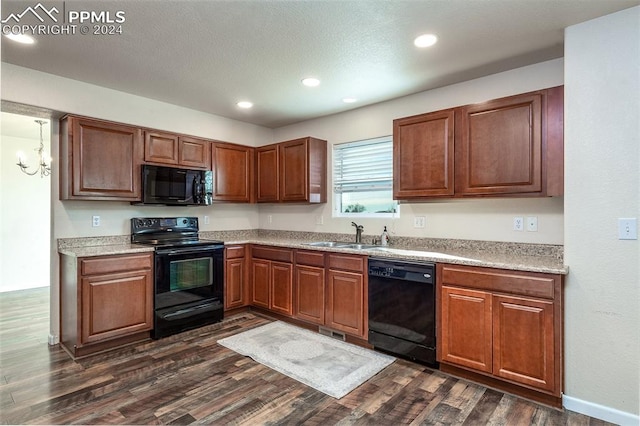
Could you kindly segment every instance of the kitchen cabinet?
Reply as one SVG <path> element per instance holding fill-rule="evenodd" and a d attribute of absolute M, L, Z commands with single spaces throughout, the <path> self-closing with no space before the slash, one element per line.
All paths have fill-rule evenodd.
<path fill-rule="evenodd" d="M 254 202 L 254 149 L 250 147 L 228 143 L 214 142 L 211 147 L 212 149 L 212 168 L 214 177 L 213 190 L 213 200 L 217 201 L 250 202 Z"/>
<path fill-rule="evenodd" d="M 563 359 L 562 354 L 562 311 L 562 275 L 522 272 L 496 269 L 439 264 L 437 273 L 438 321 L 438 359 L 444 372 L 451 366 L 466 370 L 497 381 L 488 384 L 504 382 L 546 395 L 541 396 L 529 392 L 523 396 L 538 398 L 555 405 L 561 403 Z"/>
<path fill-rule="evenodd" d="M 257 160 L 257 202 L 283 202 L 326 203 L 326 173 L 327 165 L 326 154 L 327 146 L 326 141 L 310 137 L 302 138 L 261 147 L 256 150 Z"/>
<path fill-rule="evenodd" d="M 256 148 L 257 187 L 257 202 L 275 202 L 279 201 L 279 147 L 276 143 L 271 145 Z"/>
<path fill-rule="evenodd" d="M 367 293 L 366 256 L 329 253 L 328 260 L 326 314 L 326 326 L 355 336 L 363 339 L 367 338 L 367 317 L 368 313 L 366 297 Z"/>
<path fill-rule="evenodd" d="M 248 306 L 248 289 L 246 251 L 246 245 L 230 245 L 225 247 L 225 282 L 224 305 L 225 311 L 237 308 Z"/>
<path fill-rule="evenodd" d="M 393 153 L 394 199 L 406 199 L 429 196 L 454 196 L 454 110 L 451 109 L 395 120 L 393 124 Z"/>
<path fill-rule="evenodd" d="M 294 292 L 295 296 L 294 311 L 294 317 L 298 319 L 320 325 L 325 325 L 325 253 L 306 250 L 297 250 L 295 254 Z"/>
<path fill-rule="evenodd" d="M 293 316 L 293 253 L 291 249 L 261 246 L 252 246 L 251 251 L 252 258 L 251 289 L 251 304 L 286 316 Z"/>
<path fill-rule="evenodd" d="M 211 169 L 210 141 L 200 139 L 171 133 L 147 130 L 149 131 L 145 131 L 144 148 L 144 156 L 145 162 L 171 166 L 176 166 L 188 168 Z"/>
<path fill-rule="evenodd" d="M 475 104 L 394 120 L 394 199 L 416 199 L 436 197 L 519 196 L 563 196 L 563 87 L 561 86 Z"/>
<path fill-rule="evenodd" d="M 96 200 L 141 201 L 141 165 L 143 158 L 142 130 L 136 127 L 78 116 L 66 115 L 60 121 L 60 200 Z"/>
<path fill-rule="evenodd" d="M 153 253 L 139 253 L 133 254 L 76 258 L 68 255 L 61 255 L 61 299 L 60 306 L 61 328 L 61 343 L 75 358 L 147 338 L 153 327 Z"/>

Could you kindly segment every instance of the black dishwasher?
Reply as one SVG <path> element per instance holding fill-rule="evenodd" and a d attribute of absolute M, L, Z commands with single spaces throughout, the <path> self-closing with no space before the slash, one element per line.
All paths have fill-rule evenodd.
<path fill-rule="evenodd" d="M 435 292 L 435 265 L 430 263 L 402 261 L 380 258 L 369 258 L 368 267 L 368 294 L 369 326 L 368 342 L 378 349 L 436 367 Z"/>

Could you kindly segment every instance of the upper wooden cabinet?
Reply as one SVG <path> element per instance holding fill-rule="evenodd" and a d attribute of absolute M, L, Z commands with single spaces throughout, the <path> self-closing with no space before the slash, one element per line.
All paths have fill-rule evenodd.
<path fill-rule="evenodd" d="M 409 199 L 437 197 L 499 196 L 557 196 L 563 194 L 563 86 L 552 88 L 436 112 L 394 120 L 394 199 Z"/>
<path fill-rule="evenodd" d="M 140 167 L 143 157 L 142 129 L 112 122 L 67 115 L 60 120 L 61 131 L 60 144 L 60 199 L 139 201 L 141 197 L 141 172 Z"/>
<path fill-rule="evenodd" d="M 210 141 L 169 133 L 154 131 L 145 131 L 144 154 L 145 162 L 194 168 L 211 169 Z"/>
<path fill-rule="evenodd" d="M 326 202 L 327 145 L 326 141 L 310 137 L 306 137 L 263 147 L 257 149 L 257 202 L 293 202 L 322 203 Z"/>
<path fill-rule="evenodd" d="M 254 183 L 254 148 L 229 143 L 215 142 L 211 145 L 212 151 L 212 168 L 214 177 L 213 200 L 218 201 L 253 202 L 255 198 Z"/>
<path fill-rule="evenodd" d="M 454 191 L 454 110 L 451 109 L 402 119 L 394 120 L 393 138 L 394 136 L 393 153 L 394 198 L 398 199 L 431 196 L 452 196 Z"/>
<path fill-rule="evenodd" d="M 275 202 L 279 201 L 279 147 L 276 143 L 271 145 L 263 146 L 256 149 L 257 186 L 257 202 Z"/>
<path fill-rule="evenodd" d="M 536 92 L 463 107 L 461 111 L 460 130 L 456 142 L 459 155 L 456 172 L 457 192 L 464 195 L 485 194 L 542 193 L 542 139 L 543 104 L 544 92 Z"/>

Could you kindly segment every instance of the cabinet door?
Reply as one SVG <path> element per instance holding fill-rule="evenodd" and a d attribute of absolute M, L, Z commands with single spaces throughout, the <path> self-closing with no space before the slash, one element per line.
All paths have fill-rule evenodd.
<path fill-rule="evenodd" d="M 139 201 L 141 197 L 141 165 L 143 157 L 142 131 L 138 128 L 112 123 L 74 117 L 67 117 L 62 120 L 61 157 L 61 199 L 71 199 Z"/>
<path fill-rule="evenodd" d="M 542 93 L 531 93 L 462 107 L 460 131 L 456 131 L 456 192 L 465 195 L 481 195 L 527 193 L 542 192 Z"/>
<path fill-rule="evenodd" d="M 207 169 L 211 169 L 211 142 L 205 140 L 189 137 L 183 137 L 179 137 L 178 154 L 178 164 L 182 166 L 193 168 Z"/>
<path fill-rule="evenodd" d="M 149 131 L 145 132 L 145 153 L 144 157 L 146 162 L 151 162 L 169 165 L 177 165 L 179 162 L 179 145 L 178 136 L 174 134 Z"/>
<path fill-rule="evenodd" d="M 270 286 L 271 274 L 270 261 L 268 261 L 257 259 L 252 259 L 252 269 L 251 280 L 252 284 L 251 289 L 251 304 L 262 308 L 269 309 L 270 307 Z"/>
<path fill-rule="evenodd" d="M 452 196 L 454 192 L 454 109 L 394 120 L 393 141 L 393 153 L 394 199 L 407 199 L 434 196 Z"/>
<path fill-rule="evenodd" d="M 363 274 L 333 270 L 329 270 L 328 275 L 327 291 L 328 295 L 326 318 L 326 325 L 331 328 L 364 338 L 365 334 L 364 309 L 364 279 Z"/>
<path fill-rule="evenodd" d="M 316 267 L 300 265 L 296 265 L 295 270 L 295 301 L 294 308 L 296 318 L 324 326 L 325 320 L 325 271 L 324 267 Z"/>
<path fill-rule="evenodd" d="M 237 259 L 230 259 L 225 261 L 225 287 L 224 300 L 225 310 L 246 306 L 245 289 L 245 258 L 239 258 Z"/>
<path fill-rule="evenodd" d="M 493 319 L 494 323 L 493 338 L 494 351 L 493 368 L 493 374 L 506 379 L 544 390 L 553 391 L 555 387 L 554 362 L 554 325 L 553 302 L 525 298 L 493 295 Z"/>
<path fill-rule="evenodd" d="M 212 146 L 212 167 L 214 175 L 214 180 L 213 199 L 221 201 L 251 202 L 253 198 L 253 148 L 237 145 L 222 143 L 214 143 Z"/>
<path fill-rule="evenodd" d="M 441 299 L 440 350 L 440 361 L 471 368 L 484 372 L 492 372 L 492 305 L 491 294 L 486 292 L 443 286 Z"/>
<path fill-rule="evenodd" d="M 271 302 L 270 309 L 275 312 L 289 316 L 293 315 L 293 268 L 292 264 L 277 262 L 271 262 Z"/>
<path fill-rule="evenodd" d="M 279 150 L 277 145 L 271 145 L 262 147 L 256 149 L 257 165 L 257 202 L 275 202 L 279 201 Z"/>
<path fill-rule="evenodd" d="M 306 138 L 280 143 L 280 201 L 309 201 L 308 167 L 308 142 Z"/>
<path fill-rule="evenodd" d="M 82 278 L 81 283 L 82 303 L 81 326 L 81 343 L 85 344 L 113 338 L 137 332 L 147 331 L 153 329 L 153 278 L 150 270 L 142 270 L 116 274 L 96 275 Z"/>

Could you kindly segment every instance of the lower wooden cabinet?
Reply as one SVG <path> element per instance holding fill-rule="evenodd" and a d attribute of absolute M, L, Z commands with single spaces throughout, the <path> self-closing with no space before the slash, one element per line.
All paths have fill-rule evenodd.
<path fill-rule="evenodd" d="M 225 247 L 225 282 L 224 305 L 225 310 L 244 307 L 248 305 L 248 289 L 246 251 L 245 245 L 231 245 Z"/>
<path fill-rule="evenodd" d="M 366 307 L 367 294 L 366 265 L 366 256 L 338 254 L 331 253 L 328 257 L 327 295 L 326 310 L 326 326 L 361 338 L 366 339 L 368 331 L 366 326 L 368 313 Z"/>
<path fill-rule="evenodd" d="M 325 325 L 325 302 L 326 296 L 325 285 L 325 254 L 322 252 L 317 252 L 305 250 L 297 250 L 295 257 L 295 265 L 294 288 L 295 292 L 294 317 L 304 321 L 320 325 Z"/>
<path fill-rule="evenodd" d="M 560 398 L 563 384 L 562 276 L 558 275 L 439 264 L 437 273 L 438 291 L 438 360 L 445 371 L 448 365 L 461 368 L 495 379 Z"/>
<path fill-rule="evenodd" d="M 149 337 L 149 332 L 153 327 L 153 253 L 141 253 L 113 256 L 79 257 L 61 255 L 61 343 L 74 357 L 78 357 Z"/>
<path fill-rule="evenodd" d="M 441 313 L 439 348 L 441 352 L 440 362 L 447 362 L 485 372 L 492 372 L 492 326 L 491 293 L 447 286 L 441 286 Z"/>
<path fill-rule="evenodd" d="M 251 305 L 263 308 L 287 316 L 293 316 L 293 253 L 291 249 L 260 246 L 253 246 L 251 250 L 252 255 L 251 280 L 251 294 L 250 301 Z"/>

